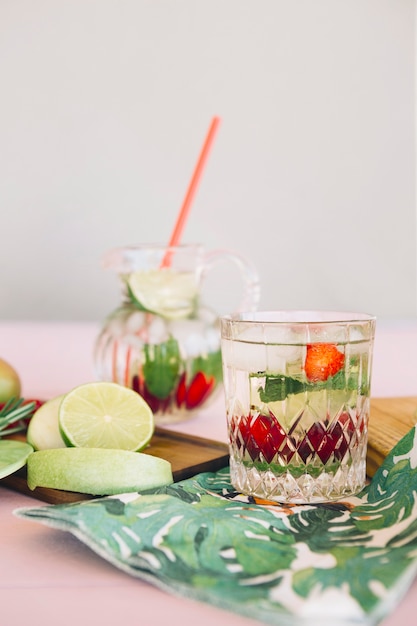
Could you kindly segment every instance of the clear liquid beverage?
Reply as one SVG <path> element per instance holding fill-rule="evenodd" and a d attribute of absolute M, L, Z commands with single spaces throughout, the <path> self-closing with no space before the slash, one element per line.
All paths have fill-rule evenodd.
<path fill-rule="evenodd" d="M 168 424 L 186 420 L 193 416 L 214 398 L 221 386 L 222 376 L 218 314 L 201 302 L 201 292 L 206 278 L 217 264 L 233 263 L 243 281 L 240 307 L 255 309 L 259 298 L 259 282 L 257 272 L 248 261 L 228 250 L 205 250 L 201 245 L 191 244 L 172 246 L 144 244 L 110 250 L 104 257 L 104 265 L 118 273 L 120 281 L 122 301 L 105 319 L 95 343 L 94 363 L 98 380 L 112 381 L 135 390 L 149 403 L 158 424 Z"/>
<path fill-rule="evenodd" d="M 298 503 L 328 501 L 357 493 L 365 486 L 372 353 L 375 319 L 369 315 L 342 313 L 297 311 L 242 314 L 221 319 L 223 373 L 230 452 L 231 482 L 238 491 L 268 500 Z"/>

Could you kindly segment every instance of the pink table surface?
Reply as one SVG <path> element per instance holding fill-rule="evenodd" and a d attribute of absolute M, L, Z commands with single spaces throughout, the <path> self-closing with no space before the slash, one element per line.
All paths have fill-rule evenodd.
<path fill-rule="evenodd" d="M 16 518 L 12 513 L 16 508 L 38 505 L 36 500 L 0 486 L 0 622 L 2 626 L 21 626 L 28 624 L 51 626 L 90 625 L 93 618 L 101 626 L 120 624 L 142 624 L 146 626 L 189 625 L 207 626 L 216 623 L 226 623 L 230 626 L 249 625 L 258 622 L 204 604 L 170 595 L 131 577 L 113 567 L 68 533 L 48 528 L 38 523 Z M 49 398 L 67 391 L 76 385 L 95 379 L 92 361 L 92 349 L 98 326 L 91 323 L 33 322 L 0 322 L 0 356 L 14 365 L 22 378 L 24 397 Z M 374 397 L 417 396 L 417 320 L 378 322 L 374 354 L 372 393 Z M 199 436 L 226 441 L 223 400 L 221 396 L 191 421 L 171 428 Z M 417 610 L 417 579 L 393 613 L 382 622 L 382 626 L 408 626 L 414 623 Z"/>

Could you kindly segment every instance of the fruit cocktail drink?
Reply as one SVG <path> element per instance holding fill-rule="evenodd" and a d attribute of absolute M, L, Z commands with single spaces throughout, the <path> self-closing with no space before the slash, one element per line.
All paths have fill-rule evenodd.
<path fill-rule="evenodd" d="M 365 486 L 368 419 L 369 415 L 371 367 L 375 318 L 364 314 L 357 314 L 311 311 L 279 311 L 252 313 L 223 317 L 221 321 L 223 372 L 230 453 L 231 482 L 238 491 L 268 500 L 297 503 L 329 501 L 359 492 Z"/>

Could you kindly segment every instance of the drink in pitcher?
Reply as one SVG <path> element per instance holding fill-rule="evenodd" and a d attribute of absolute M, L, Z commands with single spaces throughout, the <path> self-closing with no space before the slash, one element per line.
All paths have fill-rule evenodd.
<path fill-rule="evenodd" d="M 94 362 L 98 380 L 117 382 L 136 391 L 149 403 L 157 424 L 168 424 L 190 419 L 212 399 L 221 387 L 222 370 L 218 313 L 202 302 L 201 294 L 206 278 L 217 264 L 230 263 L 234 265 L 243 281 L 243 287 L 239 293 L 242 307 L 255 309 L 259 295 L 259 283 L 256 271 L 245 259 L 228 250 L 206 250 L 196 243 L 173 246 L 143 244 L 110 250 L 104 257 L 104 265 L 117 273 L 120 280 L 122 301 L 105 319 L 94 346 Z"/>
<path fill-rule="evenodd" d="M 367 434 L 369 413 L 371 366 L 375 318 L 364 314 L 298 311 L 254 313 L 223 317 L 221 321 L 223 373 L 230 452 L 231 481 L 235 488 L 243 493 L 274 501 L 300 503 L 333 500 L 359 492 L 365 485 L 366 471 Z"/>

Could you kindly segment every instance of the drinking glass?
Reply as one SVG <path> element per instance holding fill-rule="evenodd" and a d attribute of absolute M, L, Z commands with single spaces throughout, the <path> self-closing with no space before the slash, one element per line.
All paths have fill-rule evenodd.
<path fill-rule="evenodd" d="M 228 434 L 230 447 L 230 462 L 231 482 L 240 492 L 273 501 L 299 503 L 330 501 L 359 492 L 365 485 L 372 354 L 376 318 L 367 314 L 321 311 L 271 311 L 243 313 L 221 317 L 221 345 Z"/>

